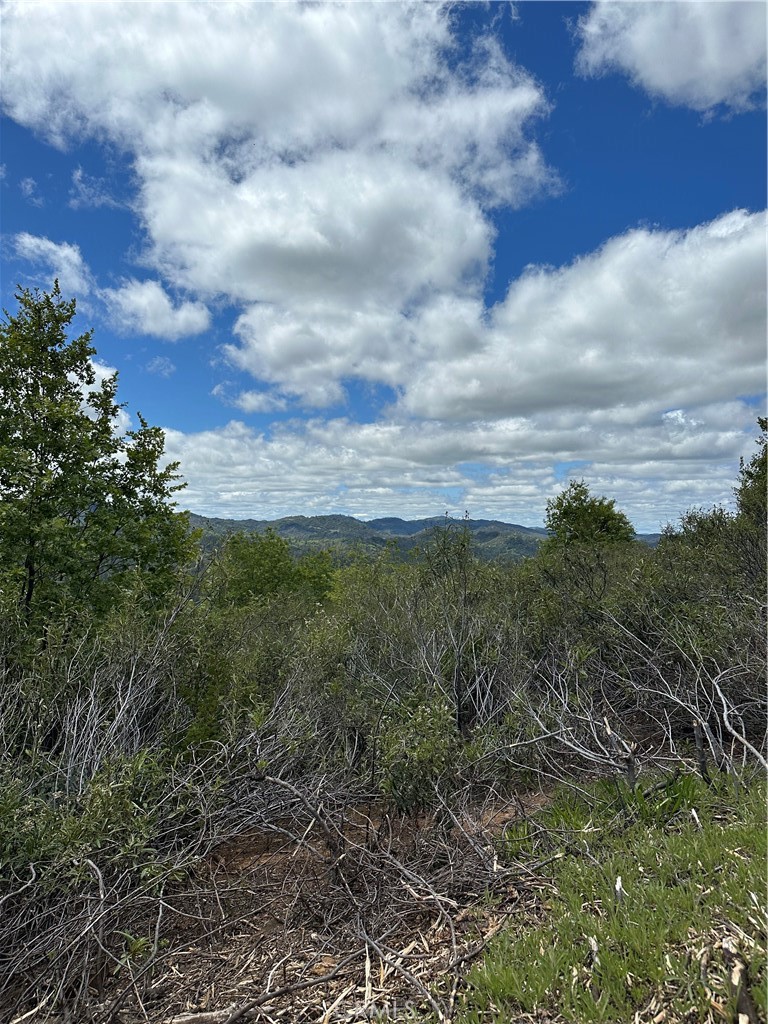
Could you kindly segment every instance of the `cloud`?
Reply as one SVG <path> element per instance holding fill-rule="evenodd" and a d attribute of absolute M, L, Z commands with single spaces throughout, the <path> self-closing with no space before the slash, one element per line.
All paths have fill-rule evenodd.
<path fill-rule="evenodd" d="M 761 393 L 764 386 L 766 319 L 766 260 L 765 215 L 735 211 L 689 231 L 634 230 L 606 242 L 600 249 L 560 269 L 532 268 L 512 284 L 504 301 L 492 310 L 486 327 L 479 304 L 465 311 L 462 331 L 468 335 L 467 352 L 452 356 L 440 347 L 460 327 L 450 301 L 425 313 L 413 329 L 429 333 L 438 356 L 404 380 L 403 408 L 410 414 L 433 419 L 471 420 L 567 411 L 583 416 L 637 416 L 645 408 L 660 410 L 726 400 L 738 395 Z"/>
<path fill-rule="evenodd" d="M 259 304 L 248 309 L 234 324 L 239 343 L 223 347 L 231 364 L 319 409 L 344 401 L 344 382 L 353 378 L 395 389 L 401 415 L 448 421 L 490 420 L 563 410 L 612 416 L 650 407 L 662 410 L 760 392 L 764 382 L 766 279 L 765 215 L 735 211 L 686 232 L 639 228 L 609 240 L 600 249 L 558 269 L 533 267 L 512 283 L 504 300 L 488 312 L 479 297 L 444 291 L 434 293 L 409 316 L 387 307 L 341 312 L 333 303 L 296 304 L 290 311 L 277 304 Z"/>
<path fill-rule="evenodd" d="M 516 207 L 557 184 L 532 134 L 549 107 L 540 85 L 506 56 L 488 30 L 479 29 L 467 47 L 460 47 L 451 4 L 175 4 L 42 6 L 33 20 L 24 2 L 4 8 L 4 102 L 9 115 L 62 147 L 85 137 L 110 140 L 132 156 L 138 190 L 134 205 L 146 231 L 143 258 L 170 286 L 188 291 L 206 302 L 223 299 L 240 307 L 236 343 L 228 351 L 233 363 L 319 408 L 344 398 L 341 377 L 349 372 L 368 378 L 397 377 L 396 332 L 436 293 L 480 295 L 493 249 L 493 213 L 499 206 Z M 298 356 L 289 366 L 284 355 L 290 349 Z M 78 62 L 65 57 L 76 47 Z"/>
<path fill-rule="evenodd" d="M 138 161 L 144 182 L 142 203 L 153 234 L 155 260 L 185 286 L 209 294 L 222 294 L 239 301 L 280 303 L 286 308 L 309 301 L 333 300 L 343 308 L 354 302 L 406 306 L 427 289 L 460 285 L 464 278 L 480 279 L 490 253 L 491 229 L 476 203 L 465 196 L 458 184 L 387 154 L 331 151 L 299 165 L 263 168 L 233 185 L 222 176 L 221 169 L 166 156 Z"/>
<path fill-rule="evenodd" d="M 218 398 L 226 405 L 238 408 L 243 412 L 263 414 L 283 411 L 288 408 L 288 402 L 285 397 L 270 391 L 263 391 L 247 390 L 234 395 L 230 393 L 231 384 L 228 380 L 218 384 L 212 389 L 211 394 Z"/>
<path fill-rule="evenodd" d="M 103 289 L 101 295 L 106 303 L 113 321 L 121 330 L 134 331 L 176 342 L 181 337 L 202 333 L 210 327 L 210 313 L 203 303 L 186 301 L 175 307 L 161 285 L 156 281 L 151 280 L 142 282 L 133 279 L 126 282 L 118 289 Z"/>
<path fill-rule="evenodd" d="M 237 516 L 279 516 L 300 508 L 317 512 L 343 510 L 363 517 L 386 513 L 421 515 L 447 508 L 534 525 L 542 523 L 545 503 L 565 482 L 552 466 L 573 466 L 595 491 L 615 497 L 641 530 L 654 531 L 694 503 L 730 502 L 740 454 L 749 454 L 757 408 L 741 396 L 761 394 L 764 384 L 766 250 L 764 215 L 736 211 L 688 231 L 632 230 L 562 268 L 531 268 L 511 285 L 506 298 L 486 316 L 480 299 L 440 295 L 401 329 L 395 321 L 377 324 L 382 337 L 392 338 L 362 370 L 366 343 L 338 324 L 336 353 L 346 353 L 347 365 L 329 368 L 321 330 L 296 332 L 269 308 L 250 314 L 240 333 L 259 338 L 258 348 L 245 346 L 242 366 L 266 352 L 268 362 L 250 366 L 255 375 L 280 377 L 282 388 L 312 387 L 297 378 L 295 365 L 310 367 L 317 378 L 332 382 L 351 366 L 373 379 L 396 381 L 400 397 L 376 423 L 358 423 L 346 418 L 284 421 L 267 436 L 240 423 L 194 436 L 171 432 L 174 457 L 181 458 L 191 486 L 186 498 L 192 508 Z M 257 391 L 252 410 L 261 411 L 269 402 Z M 374 324 L 365 322 L 356 329 L 376 333 Z M 240 407 L 250 412 L 248 397 Z"/>
<path fill-rule="evenodd" d="M 46 287 L 50 287 L 53 278 L 58 278 L 62 293 L 66 296 L 84 297 L 91 293 L 93 286 L 93 279 L 77 245 L 64 242 L 57 243 L 43 236 L 35 236 L 25 232 L 14 235 L 14 248 L 17 256 L 45 269 L 47 278 Z"/>
<path fill-rule="evenodd" d="M 31 177 L 26 177 L 20 181 L 19 186 L 21 192 L 24 197 L 30 204 L 39 208 L 44 205 L 44 200 L 39 191 L 38 185 L 35 179 Z"/>
<path fill-rule="evenodd" d="M 287 400 L 269 392 L 248 390 L 240 393 L 233 399 L 232 404 L 247 413 L 269 413 L 286 410 L 288 404 Z"/>
<path fill-rule="evenodd" d="M 156 356 L 147 363 L 145 369 L 150 373 L 166 378 L 170 377 L 176 370 L 175 364 L 168 358 L 164 356 Z"/>
<path fill-rule="evenodd" d="M 239 518 L 274 518 L 301 510 L 306 514 L 341 512 L 366 518 L 389 514 L 411 517 L 469 510 L 474 518 L 493 518 L 534 526 L 542 525 L 547 499 L 558 493 L 567 479 L 553 470 L 553 456 L 565 465 L 577 463 L 576 477 L 585 479 L 594 492 L 614 497 L 640 531 L 653 532 L 678 517 L 689 505 L 731 501 L 740 455 L 750 455 L 754 446 L 747 432 L 754 423 L 754 408 L 737 401 L 698 407 L 677 418 L 649 413 L 644 423 L 625 425 L 623 429 L 561 417 L 534 417 L 483 424 L 384 422 L 361 425 L 346 419 L 283 422 L 268 435 L 235 420 L 222 428 L 188 434 L 166 429 L 168 459 L 180 459 L 188 486 L 181 501 L 198 513 Z"/>
<path fill-rule="evenodd" d="M 460 58 L 449 5 L 437 4 L 346 5 L 237 5 L 111 4 L 107 10 L 81 5 L 64 18 L 56 3 L 39 4 L 34 18 L 23 3 L 6 3 L 4 10 L 4 103 L 11 116 L 63 146 L 76 136 L 105 134 L 129 148 L 152 154 L 186 152 L 204 157 L 234 178 L 263 164 L 303 162 L 319 149 L 394 149 L 423 164 L 439 163 L 460 171 L 466 183 L 484 182 L 489 196 L 515 189 L 519 175 L 509 157 L 530 157 L 531 142 L 520 134 L 524 121 L 543 106 L 540 91 L 522 71 L 511 66 L 491 35 L 477 35 L 473 53 Z M 75 63 L 68 59 L 74 45 L 85 58 Z M 33 56 L 38 57 L 34 75 L 25 63 Z M 132 32 L 121 31 L 130 12 Z"/>
<path fill-rule="evenodd" d="M 326 407 L 344 400 L 343 379 L 352 377 L 396 386 L 402 381 L 408 359 L 408 346 L 416 342 L 407 317 L 383 305 L 361 310 L 353 308 L 346 312 L 335 305 L 320 301 L 290 308 L 265 304 L 250 307 L 236 322 L 234 330 L 241 343 L 224 345 L 224 353 L 233 365 L 264 381 L 278 385 L 282 390 L 317 408 Z"/>
<path fill-rule="evenodd" d="M 72 174 L 72 186 L 70 190 L 68 205 L 72 209 L 105 207 L 112 208 L 119 208 L 122 204 L 110 195 L 103 180 L 87 175 L 82 168 L 78 166 Z"/>
<path fill-rule="evenodd" d="M 760 2 L 675 2 L 617 3 L 613 0 L 598 0 L 579 22 L 578 32 L 581 45 L 576 67 L 582 74 L 597 75 L 615 71 L 626 73 L 634 84 L 672 104 L 687 106 L 699 111 L 709 111 L 721 105 L 739 112 L 764 103 L 766 75 L 766 5 Z"/>
<path fill-rule="evenodd" d="M 95 297 L 105 303 L 113 323 L 123 330 L 135 331 L 173 341 L 185 336 L 202 333 L 210 327 L 210 314 L 204 303 L 185 301 L 175 307 L 161 284 L 153 280 L 141 282 L 134 279 L 124 282 L 119 289 L 99 289 L 78 245 L 65 242 L 57 243 L 45 237 L 22 232 L 14 236 L 14 248 L 17 256 L 45 269 L 46 277 L 45 287 L 49 287 L 52 279 L 57 278 L 64 296 Z"/>

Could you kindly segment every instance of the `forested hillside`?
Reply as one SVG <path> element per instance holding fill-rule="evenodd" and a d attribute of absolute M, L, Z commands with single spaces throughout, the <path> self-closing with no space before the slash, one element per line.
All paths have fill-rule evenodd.
<path fill-rule="evenodd" d="M 69 337 L 75 307 L 56 288 L 50 294 L 22 291 L 0 334 L 0 1021 L 233 1024 L 237 1021 L 675 1021 L 766 1021 L 765 821 L 766 745 L 765 632 L 766 419 L 752 458 L 734 469 L 735 509 L 686 509 L 653 547 L 639 541 L 615 502 L 573 481 L 547 507 L 546 535 L 493 523 L 327 520 L 316 543 L 317 519 L 300 517 L 228 536 L 204 552 L 187 516 L 176 511 L 183 466 L 165 466 L 163 432 L 143 422 L 127 436 L 118 432 L 117 379 L 95 380 L 91 336 Z M 405 558 L 388 537 L 419 545 L 420 558 Z M 332 527 L 345 542 L 343 559 L 328 541 Z M 477 557 L 477 538 L 504 557 Z"/>
<path fill-rule="evenodd" d="M 262 534 L 270 530 L 289 542 L 293 551 L 299 553 L 322 550 L 332 552 L 337 562 L 344 563 L 362 554 L 375 557 L 386 547 L 392 555 L 406 559 L 418 556 L 432 542 L 435 530 L 447 525 L 448 517 L 435 517 L 408 521 L 393 517 L 363 521 L 344 515 L 320 516 L 295 516 L 272 520 L 230 520 L 204 517 L 190 513 L 190 525 L 201 532 L 201 546 L 205 552 L 216 550 L 226 538 L 237 532 Z M 539 544 L 546 536 L 546 531 L 497 521 L 466 519 L 462 521 L 469 535 L 473 554 L 481 560 L 517 561 L 535 554 Z"/>
<path fill-rule="evenodd" d="M 288 541 L 295 553 L 323 550 L 332 552 L 337 562 L 344 563 L 363 553 L 376 557 L 384 548 L 403 559 L 418 558 L 434 539 L 435 531 L 450 524 L 448 515 L 408 521 L 393 517 L 362 521 L 350 516 L 295 516 L 272 520 L 236 520 L 205 517 L 190 512 L 190 525 L 201 532 L 200 543 L 204 552 L 216 551 L 228 537 L 237 532 L 262 534 L 269 530 Z M 472 554 L 482 561 L 515 562 L 535 554 L 541 541 L 548 537 L 545 528 L 533 528 L 494 520 L 470 519 L 468 513 L 462 522 L 469 534 Z M 654 547 L 659 541 L 660 534 L 638 534 L 637 539 Z"/>

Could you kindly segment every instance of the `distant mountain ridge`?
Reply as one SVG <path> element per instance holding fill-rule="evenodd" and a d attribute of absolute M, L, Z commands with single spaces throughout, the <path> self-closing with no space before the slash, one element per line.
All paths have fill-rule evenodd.
<path fill-rule="evenodd" d="M 445 525 L 446 517 L 438 516 L 406 521 L 398 517 L 383 517 L 367 521 L 340 514 L 309 516 L 298 515 L 271 520 L 246 519 L 242 520 L 222 519 L 189 513 L 192 528 L 203 530 L 203 547 L 210 551 L 234 532 L 265 532 L 268 528 L 286 540 L 299 552 L 328 548 L 341 550 L 354 547 L 374 553 L 391 544 L 403 556 L 415 548 L 428 544 L 435 528 Z M 495 520 L 446 520 L 457 526 L 466 524 L 471 534 L 474 553 L 483 560 L 517 561 L 535 554 L 540 543 L 548 534 L 544 528 L 527 527 Z M 652 546 L 659 542 L 659 534 L 637 535 L 638 539 Z"/>
<path fill-rule="evenodd" d="M 322 548 L 342 548 L 354 546 L 375 552 L 392 543 L 401 554 L 428 543 L 435 528 L 445 525 L 446 517 L 439 516 L 407 521 L 397 517 L 385 517 L 364 521 L 345 515 L 291 516 L 273 520 L 236 520 L 205 517 L 190 512 L 191 527 L 203 530 L 203 545 L 210 550 L 234 532 L 263 532 L 270 528 L 300 551 Z M 491 520 L 467 520 L 466 525 L 471 533 L 475 554 L 485 560 L 499 559 L 516 561 L 534 554 L 539 544 L 547 535 L 545 530 Z"/>

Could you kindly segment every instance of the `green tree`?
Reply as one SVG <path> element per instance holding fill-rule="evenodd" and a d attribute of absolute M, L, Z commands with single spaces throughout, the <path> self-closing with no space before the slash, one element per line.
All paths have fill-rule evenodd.
<path fill-rule="evenodd" d="M 572 481 L 558 496 L 547 503 L 545 525 L 552 535 L 547 543 L 551 546 L 562 546 L 572 544 L 611 543 L 633 541 L 635 532 L 626 516 L 615 508 L 615 500 L 591 495 L 587 486 L 583 481 Z"/>
<path fill-rule="evenodd" d="M 768 417 L 759 417 L 758 422 L 761 434 L 757 441 L 759 449 L 748 463 L 741 459 L 739 484 L 735 490 L 738 511 L 739 515 L 751 521 L 761 530 L 765 530 L 766 524 L 768 489 Z"/>
<path fill-rule="evenodd" d="M 264 533 L 234 533 L 228 538 L 211 570 L 209 583 L 215 603 L 220 607 L 245 607 L 255 601 L 286 595 L 304 594 L 308 598 L 318 601 L 325 597 L 329 590 L 334 569 L 330 554 L 326 551 L 309 552 L 295 560 L 289 543 L 269 526 Z"/>
<path fill-rule="evenodd" d="M 16 296 L 19 311 L 0 322 L 0 584 L 7 608 L 16 602 L 27 622 L 49 619 L 53 609 L 84 608 L 100 613 L 111 607 L 122 589 L 135 581 L 152 600 L 164 595 L 174 580 L 178 565 L 189 558 L 194 547 L 186 515 L 175 513 L 171 496 L 180 489 L 176 462 L 161 468 L 165 440 L 161 428 L 150 427 L 139 415 L 140 429 L 120 432 L 116 373 L 96 381 L 90 331 L 70 340 L 67 335 L 76 311 L 75 300 L 64 300 L 57 281 L 49 294 L 22 288 Z"/>
<path fill-rule="evenodd" d="M 758 450 L 748 462 L 741 460 L 739 480 L 735 493 L 737 505 L 736 534 L 738 549 L 738 560 L 750 585 L 754 587 L 756 594 L 765 594 L 765 580 L 768 502 L 768 417 L 761 417 L 757 420 L 762 434 L 757 440 Z"/>
<path fill-rule="evenodd" d="M 228 538 L 212 571 L 211 585 L 217 604 L 223 607 L 244 607 L 256 599 L 270 597 L 295 590 L 297 582 L 297 572 L 289 544 L 269 527 L 263 534 L 238 532 Z"/>

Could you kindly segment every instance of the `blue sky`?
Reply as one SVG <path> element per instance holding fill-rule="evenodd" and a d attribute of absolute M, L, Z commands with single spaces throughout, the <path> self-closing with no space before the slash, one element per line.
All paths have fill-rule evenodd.
<path fill-rule="evenodd" d="M 571 475 L 618 501 L 640 531 L 654 531 L 689 508 L 730 502 L 740 456 L 750 455 L 765 398 L 766 260 L 765 4 L 748 2 L 450 4 L 2 4 L 2 305 L 12 311 L 16 284 L 49 288 L 54 277 L 78 300 L 80 326 L 93 327 L 101 372 L 117 371 L 127 415 L 162 426 L 188 485 L 182 504 L 202 514 L 241 518 L 341 512 L 358 516 L 462 514 L 539 526 L 547 502 Z"/>

